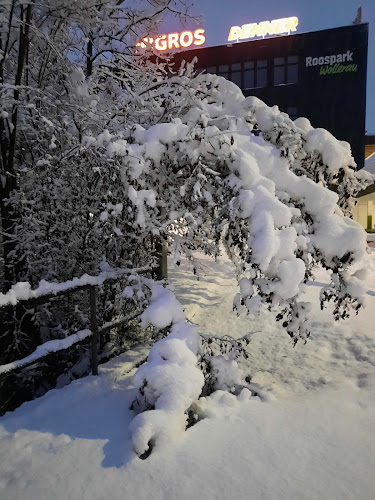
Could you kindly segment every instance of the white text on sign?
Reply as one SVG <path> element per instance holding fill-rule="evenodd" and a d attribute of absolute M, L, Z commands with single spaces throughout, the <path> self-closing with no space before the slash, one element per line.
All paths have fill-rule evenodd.
<path fill-rule="evenodd" d="M 245 24 L 240 27 L 238 26 L 232 26 L 228 37 L 228 41 L 233 41 L 242 40 L 255 37 L 255 36 L 262 37 L 269 35 L 287 33 L 296 31 L 296 28 L 298 24 L 298 17 L 290 17 L 270 21 L 266 21 L 258 23 Z"/>
<path fill-rule="evenodd" d="M 166 35 L 162 35 L 156 38 L 148 37 L 143 38 L 141 42 L 137 43 L 137 46 L 144 48 L 148 46 L 153 46 L 157 50 L 162 51 L 189 47 L 192 45 L 200 46 L 205 42 L 204 29 L 198 29 L 193 32 L 189 31 L 185 31 L 181 33 L 173 33 Z"/>

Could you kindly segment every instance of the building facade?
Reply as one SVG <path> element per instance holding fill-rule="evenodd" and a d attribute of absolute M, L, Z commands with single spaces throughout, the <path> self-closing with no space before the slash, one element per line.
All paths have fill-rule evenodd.
<path fill-rule="evenodd" d="M 197 69 L 220 75 L 236 83 L 242 90 L 245 96 L 254 95 L 258 97 L 270 106 L 277 105 L 293 119 L 299 116 L 307 117 L 315 128 L 325 128 L 337 138 L 349 142 L 358 168 L 362 168 L 364 164 L 366 88 L 368 36 L 368 24 L 359 24 L 350 26 L 308 33 L 274 37 L 213 47 L 203 47 L 174 54 L 175 67 L 178 68 L 183 59 L 190 63 L 195 56 L 198 60 Z"/>
<path fill-rule="evenodd" d="M 369 232 L 375 233 L 375 184 L 373 184 L 359 194 L 357 198 L 357 204 L 354 211 L 354 219 L 357 221 Z M 365 170 L 375 176 L 375 136 L 365 136 L 365 163 L 364 170 Z M 375 242 L 373 239 L 374 244 L 375 246 Z"/>

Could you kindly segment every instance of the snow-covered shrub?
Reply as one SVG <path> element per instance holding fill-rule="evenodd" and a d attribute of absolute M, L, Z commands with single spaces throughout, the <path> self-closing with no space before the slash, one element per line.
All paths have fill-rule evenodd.
<path fill-rule="evenodd" d="M 343 170 L 347 184 L 351 178 L 355 184 L 358 176 L 352 170 L 353 163 L 348 145 L 337 140 L 325 131 L 312 128 L 305 119 L 295 123 L 275 106 L 270 108 L 255 97 L 244 98 L 239 88 L 219 76 L 202 74 L 191 79 L 191 66 L 186 72 L 150 86 L 144 97 L 145 101 L 159 102 L 161 109 L 154 117 L 155 125 L 144 127 L 136 125 L 119 138 L 113 136 L 99 146 L 120 168 L 125 193 L 130 201 L 128 213 L 129 221 L 136 233 L 163 237 L 176 235 L 176 223 L 184 225 L 177 235 L 177 253 L 199 248 L 213 255 L 219 254 L 219 243 L 223 243 L 241 275 L 241 287 L 238 302 L 254 314 L 264 304 L 276 311 L 277 317 L 295 341 L 309 337 L 307 322 L 309 307 L 302 299 L 303 285 L 312 277 L 314 267 L 319 264 L 332 271 L 332 281 L 322 299 L 335 301 L 335 318 L 346 317 L 350 310 L 356 311 L 363 304 L 364 294 L 358 269 L 366 255 L 365 233 L 359 225 L 346 217 L 338 204 L 341 198 L 330 189 L 335 174 Z M 321 155 L 328 174 L 318 183 L 307 174 L 313 170 L 312 157 Z M 303 174 L 301 164 L 310 167 Z M 262 131 L 262 135 L 254 134 L 254 128 Z M 167 216 L 161 216 L 160 205 Z M 277 129 L 279 138 L 274 138 Z"/>
<path fill-rule="evenodd" d="M 192 79 L 183 74 L 150 88 L 148 99 L 169 95 L 168 108 L 155 118 L 156 124 L 147 128 L 136 126 L 120 139 L 112 138 L 106 145 L 107 154 L 118 162 L 123 173 L 122 180 L 134 210 L 128 212 L 138 233 L 170 236 L 174 241 L 176 264 L 184 251 L 190 257 L 191 250 L 200 249 L 216 256 L 223 242 L 238 270 L 240 291 L 234 301 L 234 309 L 246 308 L 249 313 L 257 313 L 264 304 L 274 312 L 295 342 L 300 338 L 307 340 L 310 304 L 302 300 L 304 284 L 312 275 L 315 266 L 320 265 L 332 271 L 332 283 L 322 291 L 321 302 L 333 299 L 336 303 L 334 314 L 336 319 L 345 318 L 350 310 L 358 311 L 363 302 L 365 290 L 360 281 L 363 276 L 361 268 L 366 257 L 365 233 L 360 226 L 345 215 L 340 207 L 338 194 L 329 189 L 333 176 L 332 172 L 318 182 L 296 168 L 298 163 L 308 164 L 310 152 L 325 159 L 327 169 L 345 171 L 347 184 L 350 178 L 357 183 L 348 146 L 338 141 L 324 131 L 317 131 L 318 141 L 303 139 L 301 129 L 275 107 L 269 108 L 257 98 L 245 98 L 236 86 L 217 76 L 201 75 Z M 182 354 L 169 344 L 170 335 L 153 346 L 149 365 L 139 371 L 135 378 L 139 393 L 134 406 L 147 411 L 134 424 L 136 450 L 142 454 L 158 435 L 162 440 L 176 435 L 176 426 L 167 434 L 163 418 L 167 415 L 160 412 L 164 394 L 168 394 L 179 411 L 178 429 L 182 428 L 187 418 L 181 414 L 194 401 L 184 398 L 187 388 L 175 373 L 176 386 L 167 376 L 164 380 L 166 393 L 162 392 L 157 374 L 161 363 L 163 376 L 170 369 L 169 360 L 180 368 Z M 219 389 L 238 392 L 241 387 L 241 378 L 235 358 L 243 349 L 244 343 L 212 337 L 205 338 L 201 361 L 206 380 L 204 395 Z M 272 143 L 272 133 L 277 127 L 289 133 L 288 141 L 299 143 L 299 153 L 294 156 Z M 162 304 L 155 295 L 151 310 L 156 313 L 154 321 L 159 321 Z M 219 343 L 222 354 L 228 351 L 229 357 L 216 356 L 211 347 L 214 342 Z M 162 218 L 157 206 L 163 206 L 166 216 Z M 166 110 L 177 108 L 178 116 Z M 181 393 L 175 400 L 175 391 L 178 386 Z M 261 135 L 253 134 L 254 128 L 262 131 Z M 169 312 L 166 322 L 174 321 Z M 168 113 L 168 121 L 159 123 Z M 185 403 L 179 406 L 180 396 Z M 309 126 L 312 138 L 314 130 Z"/>
<path fill-rule="evenodd" d="M 203 373 L 205 378 L 205 384 L 202 390 L 202 396 L 206 396 L 217 390 L 226 390 L 232 393 L 237 393 L 243 386 L 243 382 L 239 367 L 236 360 L 240 357 L 249 358 L 245 348 L 249 345 L 251 335 L 255 332 L 252 332 L 240 338 L 234 338 L 229 335 L 220 336 L 200 334 L 200 346 L 198 362 L 199 366 Z"/>
<path fill-rule="evenodd" d="M 352 217 L 355 204 L 355 198 L 358 192 L 374 182 L 365 171 L 356 171 L 356 165 L 351 154 L 350 145 L 346 142 L 337 140 L 325 129 L 314 129 L 306 118 L 299 118 L 293 121 L 284 113 L 280 113 L 276 105 L 266 114 L 262 107 L 255 105 L 251 110 L 248 119 L 254 128 L 260 131 L 260 135 L 267 141 L 275 145 L 280 151 L 280 155 L 288 159 L 292 171 L 299 176 L 305 176 L 317 183 L 324 186 L 338 194 L 338 204 L 345 215 Z"/>
<path fill-rule="evenodd" d="M 151 289 L 151 295 L 150 304 L 141 317 L 143 328 L 150 324 L 159 329 L 169 328 L 168 336 L 154 344 L 150 351 L 147 362 L 138 369 L 133 379 L 137 392 L 132 407 L 138 414 L 131 423 L 132 438 L 134 449 L 140 456 L 151 450 L 154 446 L 162 445 L 178 437 L 186 428 L 189 408 L 198 398 L 201 393 L 204 380 L 203 374 L 197 366 L 197 358 L 199 337 L 196 327 L 187 322 L 181 305 L 170 290 L 149 280 L 142 280 L 143 284 Z"/>

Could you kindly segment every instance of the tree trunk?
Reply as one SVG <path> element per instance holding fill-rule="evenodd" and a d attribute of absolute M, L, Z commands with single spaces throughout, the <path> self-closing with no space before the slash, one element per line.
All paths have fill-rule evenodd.
<path fill-rule="evenodd" d="M 1 216 L 1 223 L 3 235 L 3 291 L 7 291 L 19 278 L 21 267 L 22 269 L 21 256 L 14 255 L 17 251 L 15 230 L 19 219 L 16 208 L 9 203 L 9 198 L 13 190 L 17 189 L 17 183 L 15 163 L 16 150 L 18 127 L 18 103 L 20 96 L 20 91 L 18 87 L 21 86 L 25 63 L 25 58 L 29 41 L 29 29 L 31 21 L 32 11 L 32 2 L 25 9 L 21 5 L 21 18 L 22 22 L 20 27 L 17 69 L 13 96 L 15 103 L 13 107 L 11 119 L 12 127 L 8 141 L 3 123 L 0 130 L 2 151 L 1 160 L 0 204 Z"/>

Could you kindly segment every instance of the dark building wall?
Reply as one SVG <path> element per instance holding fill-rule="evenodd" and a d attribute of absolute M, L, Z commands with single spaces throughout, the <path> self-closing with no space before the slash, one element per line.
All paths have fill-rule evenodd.
<path fill-rule="evenodd" d="M 194 56 L 198 58 L 197 68 L 203 68 L 210 72 L 220 74 L 240 85 L 245 96 L 255 95 L 269 105 L 276 105 L 292 117 L 303 116 L 308 118 L 313 126 L 328 129 L 336 138 L 350 142 L 358 168 L 362 168 L 364 164 L 365 120 L 367 63 L 368 24 L 360 24 L 316 32 L 256 40 L 215 47 L 201 48 L 174 54 L 174 58 L 178 67 L 182 59 L 190 62 Z M 325 56 L 336 56 L 344 61 L 331 64 L 320 64 Z"/>
<path fill-rule="evenodd" d="M 371 155 L 375 153 L 375 135 L 369 135 L 365 137 L 365 159 L 369 157 Z"/>

